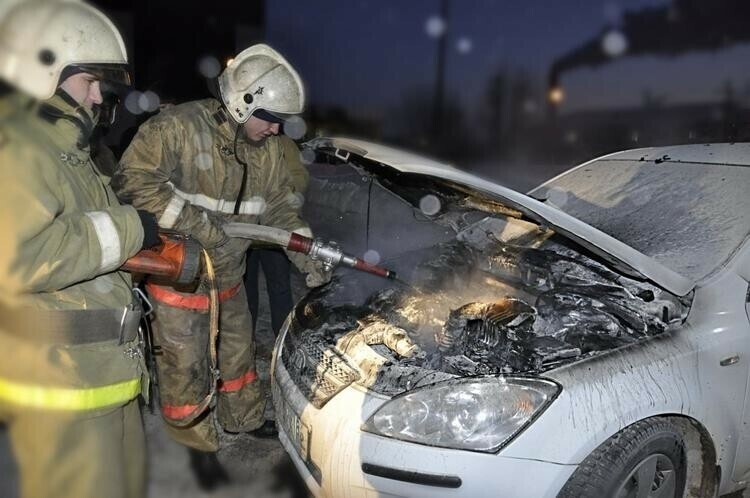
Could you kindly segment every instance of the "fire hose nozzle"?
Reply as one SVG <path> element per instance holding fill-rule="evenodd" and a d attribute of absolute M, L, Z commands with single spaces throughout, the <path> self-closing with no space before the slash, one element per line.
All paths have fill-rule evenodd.
<path fill-rule="evenodd" d="M 279 246 L 289 251 L 301 253 L 309 256 L 312 260 L 321 261 L 328 271 L 340 263 L 352 268 L 386 278 L 397 279 L 395 272 L 379 266 L 368 263 L 361 259 L 345 254 L 335 242 L 326 243 L 292 232 L 276 228 L 244 223 L 235 223 L 224 224 L 223 230 L 230 236 L 246 238 L 268 242 Z"/>
<path fill-rule="evenodd" d="M 310 258 L 316 261 L 320 261 L 323 265 L 326 271 L 330 271 L 339 264 L 341 263 L 345 255 L 339 247 L 338 244 L 332 241 L 325 243 L 319 239 L 315 239 L 311 247 L 309 254 Z"/>
<path fill-rule="evenodd" d="M 296 233 L 292 233 L 287 248 L 288 250 L 302 253 L 308 255 L 311 259 L 322 262 L 326 270 L 330 270 L 340 264 L 385 278 L 392 279 L 396 279 L 396 273 L 392 271 L 382 267 L 368 263 L 361 259 L 344 253 L 335 242 L 331 242 L 325 243 L 318 239 L 313 239 L 300 235 Z"/>

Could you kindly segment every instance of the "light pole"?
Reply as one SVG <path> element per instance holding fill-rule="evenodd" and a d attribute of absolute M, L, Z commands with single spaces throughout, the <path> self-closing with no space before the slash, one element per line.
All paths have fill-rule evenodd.
<path fill-rule="evenodd" d="M 433 128 L 433 143 L 439 143 L 442 137 L 444 112 L 445 77 L 446 69 L 446 45 L 449 24 L 450 6 L 450 0 L 441 0 L 440 13 L 440 18 L 443 24 L 443 28 L 440 33 L 436 33 L 438 38 L 437 43 L 436 63 L 435 86 L 433 98 L 432 120 Z"/>

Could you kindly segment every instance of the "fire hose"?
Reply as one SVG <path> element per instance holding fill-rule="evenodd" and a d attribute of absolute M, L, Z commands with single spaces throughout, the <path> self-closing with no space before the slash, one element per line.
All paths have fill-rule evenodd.
<path fill-rule="evenodd" d="M 176 284 L 188 284 L 194 282 L 199 275 L 201 254 L 203 258 L 209 290 L 209 358 L 212 382 L 210 391 L 206 396 L 195 408 L 188 417 L 180 421 L 179 426 L 186 426 L 192 423 L 210 404 L 217 390 L 220 378 L 217 355 L 217 343 L 219 332 L 219 301 L 214 268 L 209 254 L 194 239 L 173 233 L 160 233 L 162 243 L 154 248 L 142 250 L 124 263 L 121 269 L 135 273 L 146 274 L 152 281 Z M 224 226 L 224 231 L 231 237 L 246 238 L 270 243 L 281 247 L 289 251 L 305 254 L 315 261 L 320 261 L 326 270 L 331 270 L 340 264 L 371 274 L 390 279 L 396 279 L 396 273 L 343 252 L 335 242 L 323 243 L 322 241 L 284 230 L 265 226 L 242 223 L 229 223 Z"/>
<path fill-rule="evenodd" d="M 218 362 L 217 347 L 219 331 L 219 299 L 215 273 L 212 261 L 207 251 L 203 248 L 202 252 L 206 273 L 207 282 L 209 287 L 209 364 L 211 380 L 210 389 L 207 395 L 193 408 L 188 416 L 178 421 L 172 420 L 172 424 L 179 427 L 185 427 L 191 425 L 210 405 L 216 393 L 220 379 L 220 372 L 218 368 Z"/>
<path fill-rule="evenodd" d="M 335 242 L 325 243 L 317 239 L 313 239 L 299 234 L 276 228 L 244 223 L 229 223 L 224 225 L 224 230 L 229 236 L 250 239 L 272 243 L 292 252 L 298 252 L 309 256 L 312 260 L 321 262 L 326 270 L 330 270 L 339 265 L 347 266 L 358 270 L 385 278 L 396 279 L 396 273 L 385 268 L 368 263 L 361 259 L 343 252 Z"/>
<path fill-rule="evenodd" d="M 217 342 L 219 331 L 219 301 L 214 268 L 209 254 L 194 239 L 173 233 L 160 233 L 161 243 L 153 248 L 143 250 L 127 260 L 121 269 L 134 273 L 146 274 L 153 282 L 173 284 L 189 284 L 195 281 L 199 275 L 201 255 L 203 260 L 209 292 L 209 360 L 211 380 L 210 391 L 188 416 L 173 424 L 180 426 L 190 425 L 210 404 L 216 392 L 220 376 L 218 367 Z M 154 352 L 146 352 L 150 357 Z"/>
<path fill-rule="evenodd" d="M 318 239 L 314 239 L 292 232 L 277 228 L 245 223 L 229 223 L 224 226 L 224 231 L 228 236 L 267 242 L 292 252 L 296 252 L 306 255 L 315 261 L 320 261 L 327 271 L 341 265 L 385 278 L 396 279 L 396 272 L 379 266 L 371 264 L 361 259 L 343 252 L 335 242 L 325 243 Z M 187 284 L 196 280 L 199 271 L 200 247 L 196 241 L 191 238 L 171 233 L 161 233 L 162 244 L 154 248 L 140 251 L 123 265 L 122 270 L 149 275 L 153 279 L 175 284 Z"/>

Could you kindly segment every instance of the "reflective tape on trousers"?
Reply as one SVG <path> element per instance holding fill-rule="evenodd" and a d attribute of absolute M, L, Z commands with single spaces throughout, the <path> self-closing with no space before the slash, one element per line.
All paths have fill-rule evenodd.
<path fill-rule="evenodd" d="M 0 379 L 0 400 L 23 407 L 51 410 L 78 411 L 93 410 L 126 403 L 139 395 L 141 391 L 140 378 L 129 380 L 99 387 L 75 389 L 51 387 L 18 383 L 4 379 Z"/>
<path fill-rule="evenodd" d="M 182 293 L 175 291 L 168 287 L 147 283 L 146 289 L 152 299 L 172 307 L 183 309 L 199 311 L 207 311 L 210 307 L 210 300 L 209 295 L 203 294 L 194 294 Z M 241 282 L 235 286 L 221 291 L 218 295 L 219 302 L 223 302 L 237 295 L 243 282 Z"/>
<path fill-rule="evenodd" d="M 219 390 L 222 392 L 234 392 L 238 391 L 243 387 L 248 384 L 255 382 L 257 379 L 257 375 L 256 370 L 252 369 L 242 376 L 238 378 L 234 379 L 227 380 L 221 379 Z"/>

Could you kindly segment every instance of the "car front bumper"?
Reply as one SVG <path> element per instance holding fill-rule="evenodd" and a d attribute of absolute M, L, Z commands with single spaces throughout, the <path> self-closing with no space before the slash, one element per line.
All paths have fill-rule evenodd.
<path fill-rule="evenodd" d="M 537 460 L 506 457 L 500 455 L 432 447 L 390 439 L 361 431 L 360 426 L 385 400 L 354 386 L 348 386 L 320 409 L 313 407 L 297 387 L 281 361 L 275 361 L 272 387 L 280 440 L 315 497 L 406 497 L 481 496 L 554 497 L 576 468 L 576 465 L 563 465 Z"/>

